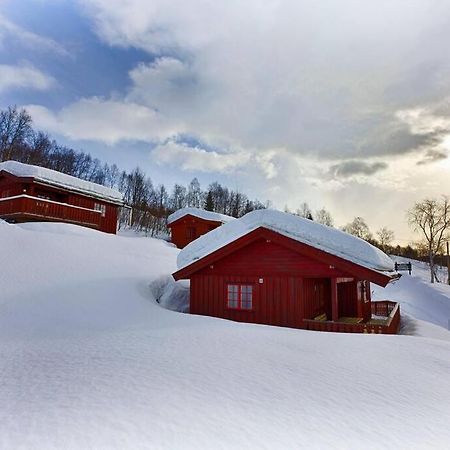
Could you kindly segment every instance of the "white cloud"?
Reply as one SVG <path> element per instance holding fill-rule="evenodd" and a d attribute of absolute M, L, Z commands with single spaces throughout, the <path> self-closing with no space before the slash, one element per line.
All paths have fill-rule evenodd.
<path fill-rule="evenodd" d="M 294 1 L 231 0 L 227 2 L 167 0 L 144 1 L 140 0 L 83 0 L 84 10 L 94 22 L 96 32 L 107 44 L 128 47 L 135 47 L 165 56 L 150 65 L 142 65 L 131 72 L 132 86 L 130 94 L 133 100 L 164 112 L 168 117 L 185 123 L 195 133 L 211 141 L 220 139 L 240 147 L 283 148 L 293 153 L 325 157 L 352 158 L 362 153 L 374 155 L 404 153 L 415 149 L 418 143 L 411 138 L 409 128 L 394 113 L 414 102 L 420 104 L 450 89 L 450 66 L 447 62 L 447 43 L 450 38 L 449 16 L 450 4 L 428 0 L 412 0 L 406 9 L 402 3 L 385 0 L 373 3 L 356 0 L 334 0 L 318 4 L 316 0 Z M 433 71 L 427 69 L 431 60 Z"/>
<path fill-rule="evenodd" d="M 228 153 L 219 153 L 216 151 L 210 151 L 197 147 L 193 147 L 172 141 L 156 146 L 152 152 L 152 156 L 159 164 L 168 164 L 187 171 L 214 172 L 227 172 L 241 170 L 247 167 L 250 160 L 250 154 L 242 152 Z"/>
<path fill-rule="evenodd" d="M 22 89 L 24 88 L 45 91 L 56 86 L 56 80 L 52 77 L 46 74 L 29 64 L 13 65 L 0 65 L 0 92 L 13 89 Z"/>
<path fill-rule="evenodd" d="M 24 46 L 36 51 L 46 51 L 55 53 L 59 55 L 65 56 L 69 55 L 68 51 L 60 44 L 52 39 L 29 31 L 8 20 L 4 15 L 0 14 L 0 46 L 4 46 L 7 39 L 11 40 L 12 39 L 18 41 Z"/>
<path fill-rule="evenodd" d="M 181 130 L 183 125 L 169 123 L 163 116 L 150 108 L 133 103 L 108 99 L 94 98 L 83 99 L 66 107 L 55 113 L 39 105 L 29 105 L 25 108 L 30 112 L 37 127 L 61 134 L 75 140 L 89 140 L 100 141 L 110 144 L 114 144 L 122 140 L 158 141 L 166 139 Z"/>
<path fill-rule="evenodd" d="M 271 198 L 279 208 L 287 204 L 294 210 L 301 201 L 308 201 L 313 208 L 327 207 L 335 214 L 337 224 L 346 222 L 356 215 L 364 215 L 372 227 L 405 221 L 397 216 L 410 206 L 413 198 L 440 192 L 447 182 L 448 162 L 440 157 L 450 141 L 447 129 L 449 116 L 440 100 L 450 98 L 450 67 L 447 44 L 450 39 L 450 3 L 427 0 L 410 0 L 406 8 L 404 2 L 345 0 L 318 2 L 314 0 L 232 0 L 225 2 L 198 0 L 79 0 L 99 37 L 109 45 L 145 49 L 153 60 L 138 65 L 129 72 L 130 83 L 126 91 L 107 98 L 84 98 L 54 113 L 36 106 L 31 111 L 37 124 L 75 139 L 89 139 L 113 144 L 125 139 L 146 141 L 156 145 L 151 156 L 171 171 L 223 172 L 246 192 L 254 192 L 262 199 Z M 195 136 L 207 145 L 203 147 L 180 142 L 177 138 L 180 134 Z M 347 178 L 330 177 L 330 170 L 335 165 Z M 422 161 L 437 161 L 432 164 L 416 165 Z"/>
<path fill-rule="evenodd" d="M 419 135 L 443 132 L 450 133 L 450 99 L 444 99 L 446 100 L 435 105 L 430 105 L 401 110 L 396 113 L 397 117 L 406 124 L 408 125 L 412 133 Z M 445 113 L 442 113 L 443 104 L 445 109 Z"/>

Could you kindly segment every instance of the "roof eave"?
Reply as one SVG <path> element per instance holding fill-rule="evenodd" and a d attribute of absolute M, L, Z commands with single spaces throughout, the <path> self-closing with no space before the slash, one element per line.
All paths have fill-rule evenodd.
<path fill-rule="evenodd" d="M 227 223 L 220 220 L 209 219 L 205 219 L 205 218 L 193 215 L 188 213 L 189 214 L 185 214 L 176 219 L 172 221 L 167 223 L 167 227 L 168 225 L 169 227 L 183 219 L 189 216 L 198 220 L 201 220 L 207 222 L 223 223 L 221 224 Z"/>
<path fill-rule="evenodd" d="M 340 256 L 334 255 L 305 243 L 296 240 L 265 227 L 258 227 L 237 239 L 195 261 L 173 273 L 174 280 L 186 279 L 206 266 L 227 255 L 249 244 L 255 240 L 262 237 L 267 237 L 281 245 L 285 245 L 289 241 L 289 248 L 301 254 L 307 247 L 312 257 L 327 264 L 332 264 L 350 273 L 358 273 L 362 278 L 384 287 L 391 281 L 398 278 L 385 272 L 369 268 L 346 259 Z"/>
<path fill-rule="evenodd" d="M 105 195 L 84 191 L 75 187 L 72 187 L 49 180 L 34 176 L 19 176 L 8 171 L 3 168 L 0 173 L 4 173 L 12 177 L 16 178 L 20 180 L 25 180 L 31 182 L 38 183 L 49 186 L 54 187 L 70 192 L 72 192 L 91 197 L 95 199 L 102 200 L 108 203 L 114 204 L 118 206 L 124 206 L 124 200 L 113 199 Z"/>

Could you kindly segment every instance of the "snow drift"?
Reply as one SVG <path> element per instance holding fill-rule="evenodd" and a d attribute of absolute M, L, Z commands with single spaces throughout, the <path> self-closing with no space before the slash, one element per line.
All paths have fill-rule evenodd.
<path fill-rule="evenodd" d="M 0 222 L 0 448 L 74 449 L 87 448 L 125 449 L 274 448 L 446 448 L 450 439 L 450 342 L 406 336 L 354 335 L 314 332 L 240 323 L 167 311 L 157 303 L 148 284 L 174 271 L 178 250 L 162 241 L 149 238 L 120 237 L 64 224 L 44 224 L 10 225 Z"/>

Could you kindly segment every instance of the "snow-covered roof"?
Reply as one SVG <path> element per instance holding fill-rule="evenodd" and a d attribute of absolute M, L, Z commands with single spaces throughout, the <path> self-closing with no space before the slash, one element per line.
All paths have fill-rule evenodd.
<path fill-rule="evenodd" d="M 262 227 L 326 252 L 369 269 L 384 273 L 389 272 L 394 272 L 394 265 L 390 257 L 377 248 L 365 241 L 342 231 L 294 215 L 273 210 L 258 210 L 249 213 L 241 218 L 226 224 L 200 237 L 185 247 L 180 253 L 177 260 L 178 269 L 182 269 L 258 228 Z"/>
<path fill-rule="evenodd" d="M 168 224 L 172 223 L 187 215 L 189 215 L 200 218 L 206 220 L 215 221 L 225 223 L 236 220 L 235 218 L 230 216 L 193 207 L 187 207 L 178 210 L 168 216 Z"/>
<path fill-rule="evenodd" d="M 76 191 L 84 194 L 103 199 L 116 203 L 123 203 L 123 196 L 119 191 L 91 182 L 50 169 L 38 166 L 26 164 L 11 160 L 0 163 L 0 171 L 4 171 L 18 177 L 29 177 L 44 183 L 64 188 L 72 191 Z"/>

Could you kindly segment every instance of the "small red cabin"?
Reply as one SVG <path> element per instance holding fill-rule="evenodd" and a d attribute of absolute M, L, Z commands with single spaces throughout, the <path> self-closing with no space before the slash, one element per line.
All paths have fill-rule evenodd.
<path fill-rule="evenodd" d="M 92 228 L 109 233 L 116 233 L 119 207 L 123 206 L 122 194 L 118 191 L 46 168 L 21 163 L 14 161 L 7 161 L 0 164 L 0 218 L 12 222 L 51 221 L 71 223 Z"/>
<path fill-rule="evenodd" d="M 168 217 L 168 226 L 171 231 L 171 242 L 175 244 L 178 248 L 183 248 L 191 242 L 201 236 L 215 229 L 225 223 L 226 223 L 235 219 L 229 216 L 188 206 L 187 208 L 183 208 L 175 212 Z"/>
<path fill-rule="evenodd" d="M 365 241 L 338 230 L 289 214 L 267 210 L 252 212 L 200 238 L 180 253 L 178 260 L 179 270 L 173 274 L 175 279 L 190 279 L 190 313 L 206 315 L 238 321 L 326 331 L 381 333 L 397 333 L 400 321 L 399 304 L 390 301 L 372 302 L 371 297 L 370 282 L 383 286 L 398 277 L 389 257 Z"/>

